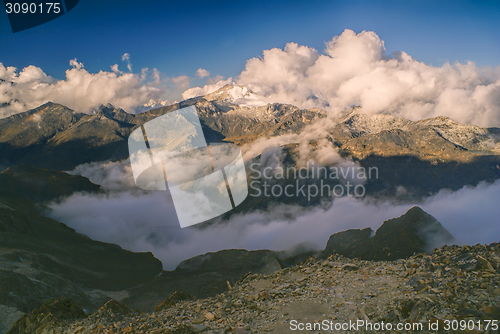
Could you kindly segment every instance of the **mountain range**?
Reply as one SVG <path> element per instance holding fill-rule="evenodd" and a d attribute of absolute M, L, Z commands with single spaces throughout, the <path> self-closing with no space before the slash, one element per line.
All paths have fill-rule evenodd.
<path fill-rule="evenodd" d="M 133 130 L 152 119 L 176 109 L 191 105 L 196 105 L 207 142 L 231 142 L 241 146 L 243 151 L 260 138 L 271 138 L 289 134 L 300 134 L 304 129 L 322 118 L 331 120 L 331 124 L 321 139 L 327 140 L 333 150 L 337 150 L 341 156 L 350 158 L 366 168 L 377 167 L 379 172 L 378 178 L 367 180 L 365 186 L 368 196 L 398 198 L 402 200 L 417 200 L 444 189 L 458 190 L 466 185 L 474 186 L 483 181 L 492 182 L 500 177 L 500 129 L 460 124 L 446 117 L 437 117 L 418 121 L 382 114 L 370 115 L 363 113 L 361 108 L 355 107 L 332 119 L 326 112 L 318 109 L 303 110 L 288 104 L 275 103 L 253 107 L 240 103 L 254 93 L 244 87 L 228 85 L 213 93 L 135 115 L 127 113 L 110 105 L 102 106 L 91 114 L 82 114 L 61 105 L 49 102 L 35 109 L 0 120 L 0 164 L 6 167 L 24 164 L 61 171 L 71 170 L 81 164 L 99 161 L 116 161 L 128 158 L 127 138 Z M 293 159 L 295 146 L 289 144 L 286 151 Z"/>
<path fill-rule="evenodd" d="M 226 250 L 202 255 L 183 261 L 174 271 L 163 271 L 161 262 L 150 253 L 133 253 L 115 245 L 94 241 L 61 223 L 47 217 L 47 203 L 59 200 L 77 192 L 100 193 L 107 191 L 84 177 L 65 173 L 84 163 L 124 160 L 128 158 L 127 140 L 131 132 L 148 121 L 184 106 L 196 105 L 204 133 L 209 142 L 233 142 L 244 150 L 261 139 L 290 135 L 298 135 L 321 120 L 328 120 L 331 124 L 321 136 L 308 143 L 313 147 L 322 139 L 343 158 L 367 168 L 378 167 L 378 178 L 366 180 L 366 196 L 409 202 L 422 199 L 443 189 L 457 190 L 466 185 L 476 185 L 481 181 L 492 182 L 500 177 L 500 129 L 460 124 L 444 116 L 416 121 L 382 114 L 368 115 L 356 106 L 334 118 L 326 112 L 318 109 L 303 110 L 288 104 L 274 103 L 261 106 L 251 106 L 253 92 L 243 87 L 228 85 L 213 93 L 136 115 L 127 113 L 110 105 L 100 107 L 91 114 L 83 114 L 56 103 L 49 102 L 35 109 L 0 120 L 0 163 L 3 167 L 0 177 L 0 332 L 5 333 L 17 319 L 52 298 L 64 295 L 78 302 L 89 312 L 94 312 L 110 298 L 123 302 L 132 309 L 151 311 L 175 292 L 181 291 L 196 297 L 207 297 L 220 293 L 249 273 L 268 274 L 302 262 L 310 256 L 326 258 L 333 253 L 368 260 L 393 260 L 428 251 L 433 247 L 455 242 L 452 236 L 430 215 L 415 207 L 400 217 L 383 223 L 376 233 L 370 229 L 350 230 L 332 235 L 324 250 L 269 251 Z M 269 200 L 248 198 L 237 210 L 250 211 L 271 204 Z M 297 163 L 297 144 L 291 143 L 283 147 L 286 162 L 292 166 Z"/>

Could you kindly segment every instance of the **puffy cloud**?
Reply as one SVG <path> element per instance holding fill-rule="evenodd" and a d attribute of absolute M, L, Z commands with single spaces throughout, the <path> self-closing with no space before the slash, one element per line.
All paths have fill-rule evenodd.
<path fill-rule="evenodd" d="M 210 72 L 205 69 L 200 68 L 196 71 L 196 75 L 201 78 L 208 77 L 210 74 Z"/>
<path fill-rule="evenodd" d="M 120 71 L 117 64 L 113 65 L 110 72 L 102 71 L 91 73 L 85 70 L 83 64 L 74 59 L 69 62 L 72 67 L 66 71 L 66 78 L 62 80 L 57 80 L 47 75 L 39 68 L 33 65 L 23 68 L 19 73 L 15 67 L 6 67 L 0 62 L 0 118 L 31 109 L 39 106 L 49 101 L 60 103 L 79 112 L 88 112 L 101 105 L 110 103 L 129 112 L 143 111 L 152 107 L 170 104 L 171 96 L 177 96 L 189 86 L 189 78 L 181 77 L 161 80 L 159 71 L 155 68 L 150 75 L 147 69 L 143 69 L 140 75 Z"/>
<path fill-rule="evenodd" d="M 84 67 L 83 64 L 83 63 L 77 61 L 76 57 L 75 59 L 70 60 L 70 64 L 73 68 L 80 69 Z"/>
<path fill-rule="evenodd" d="M 351 30 L 347 30 L 327 43 L 324 53 L 320 54 L 315 49 L 289 42 L 283 49 L 275 48 L 263 51 L 262 57 L 254 58 L 247 61 L 245 68 L 235 80 L 238 85 L 246 86 L 260 95 L 260 105 L 273 102 L 289 103 L 305 109 L 315 107 L 329 111 L 333 116 L 353 105 L 361 105 L 365 112 L 372 113 L 382 112 L 408 118 L 414 120 L 437 116 L 447 116 L 459 122 L 485 126 L 500 126 L 500 67 L 479 69 L 473 62 L 451 64 L 447 63 L 439 67 L 427 65 L 414 59 L 405 52 L 398 52 L 390 56 L 385 54 L 384 43 L 375 32 L 365 31 L 357 34 Z M 192 88 L 184 93 L 186 97 L 209 93 L 221 86 L 210 83 L 202 88 Z"/>
<path fill-rule="evenodd" d="M 233 84 L 233 81 L 231 77 L 225 80 L 223 80 L 219 77 L 220 80 L 214 83 L 210 83 L 206 85 L 203 87 L 196 87 L 190 88 L 183 92 L 182 94 L 182 98 L 185 99 L 193 98 L 194 97 L 208 94 L 221 88 L 227 84 Z"/>
<path fill-rule="evenodd" d="M 118 65 L 119 64 L 115 64 L 111 66 L 111 68 L 112 72 L 113 72 L 119 75 L 122 74 L 123 74 L 123 72 L 119 70 Z"/>
<path fill-rule="evenodd" d="M 182 75 L 182 76 L 175 77 L 171 79 L 171 82 L 180 89 L 184 90 L 188 88 L 190 83 L 191 79 L 187 76 Z"/>

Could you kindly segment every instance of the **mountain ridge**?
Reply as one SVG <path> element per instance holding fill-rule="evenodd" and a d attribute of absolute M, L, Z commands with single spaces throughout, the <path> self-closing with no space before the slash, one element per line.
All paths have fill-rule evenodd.
<path fill-rule="evenodd" d="M 243 92 L 244 87 L 226 85 L 217 91 L 168 106 L 150 110 L 139 114 L 129 114 L 110 105 L 100 107 L 91 114 L 78 113 L 61 105 L 50 102 L 29 111 L 0 119 L 0 148 L 4 153 L 1 158 L 4 165 L 23 163 L 59 170 L 69 170 L 80 164 L 108 160 L 119 160 L 128 158 L 127 139 L 132 130 L 146 122 L 177 108 L 193 105 L 197 106 L 204 130 L 213 134 L 213 138 L 233 142 L 239 145 L 247 144 L 261 137 L 271 137 L 293 133 L 298 134 L 308 125 L 326 116 L 327 112 L 317 109 L 302 110 L 290 104 L 274 103 L 254 107 L 232 104 L 236 100 L 228 93 L 237 88 Z M 338 117 L 327 139 L 343 153 L 361 160 L 371 155 L 388 156 L 410 154 L 419 158 L 440 161 L 469 161 L 479 153 L 492 155 L 500 154 L 500 129 L 461 124 L 443 116 L 416 121 L 384 114 L 369 115 L 362 113 L 360 107 L 355 107 Z M 444 145 L 445 149 L 428 149 L 417 142 L 419 137 L 439 148 Z M 391 143 L 391 147 L 380 149 L 373 148 L 373 141 Z M 254 93 L 248 90 L 243 96 Z M 72 160 L 63 158 L 73 156 Z"/>

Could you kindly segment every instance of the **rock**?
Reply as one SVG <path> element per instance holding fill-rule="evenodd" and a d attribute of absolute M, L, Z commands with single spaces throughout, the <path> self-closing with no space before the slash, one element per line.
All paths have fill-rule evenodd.
<path fill-rule="evenodd" d="M 489 261 L 487 260 L 483 257 L 479 255 L 477 257 L 481 264 L 483 269 L 492 271 L 493 273 L 495 270 Z"/>
<path fill-rule="evenodd" d="M 190 300 L 195 299 L 191 295 L 185 292 L 182 291 L 178 292 L 176 291 L 173 293 L 156 307 L 155 310 L 157 312 L 161 311 L 167 308 L 173 307 L 177 302 L 185 300 Z"/>
<path fill-rule="evenodd" d="M 65 321 L 70 321 L 78 319 L 86 318 L 87 316 L 83 309 L 76 304 L 70 298 L 60 298 L 55 300 L 51 300 L 45 303 L 40 307 L 25 315 L 20 318 L 6 334 L 32 334 L 47 333 L 46 328 L 53 328 Z"/>
<path fill-rule="evenodd" d="M 471 255 L 468 251 L 463 251 L 453 258 L 452 260 L 459 268 L 464 270 L 466 271 L 470 271 L 475 270 L 479 268 L 479 263 L 476 258 Z"/>
<path fill-rule="evenodd" d="M 408 320 L 409 322 L 413 323 L 417 322 L 421 319 L 424 312 L 425 305 L 423 301 L 417 301 L 413 307 L 412 307 Z"/>
<path fill-rule="evenodd" d="M 195 333 L 199 333 L 205 330 L 206 328 L 207 330 L 207 326 L 199 324 L 193 324 L 192 327 L 192 331 Z"/>
<path fill-rule="evenodd" d="M 112 299 L 111 299 L 102 306 L 97 312 L 98 315 L 102 317 L 103 316 L 109 316 L 113 317 L 119 315 L 124 315 L 132 313 L 132 312 L 127 306 Z"/>
<path fill-rule="evenodd" d="M 198 317 L 194 319 L 193 319 L 190 321 L 194 324 L 201 324 L 207 319 L 203 316 L 199 316 L 201 317 Z"/>
<path fill-rule="evenodd" d="M 356 265 L 351 263 L 346 263 L 348 264 L 344 264 L 341 268 L 343 270 L 348 270 L 352 271 L 360 269 L 358 268 L 360 267 Z"/>
<path fill-rule="evenodd" d="M 368 242 L 369 238 L 373 235 L 373 230 L 370 228 L 366 228 L 361 230 L 357 229 L 352 229 L 345 231 L 336 233 L 331 235 L 323 252 L 323 257 L 327 257 L 333 254 L 339 254 L 343 256 L 349 257 L 353 257 L 358 255 L 359 249 L 364 243 Z M 328 263 L 327 261 L 324 262 Z"/>
<path fill-rule="evenodd" d="M 369 228 L 361 230 L 350 230 L 334 234 L 329 239 L 326 247 L 321 256 L 325 258 L 335 253 L 351 258 L 358 258 L 368 260 L 394 260 L 408 257 L 415 254 L 428 252 L 430 248 L 436 245 L 430 240 L 440 240 L 441 244 L 448 243 L 453 243 L 455 239 L 435 218 L 428 214 L 418 207 L 413 207 L 401 216 L 384 222 L 377 230 L 372 238 L 373 231 Z"/>
<path fill-rule="evenodd" d="M 406 300 L 400 301 L 400 303 L 399 307 L 402 314 L 405 318 L 409 317 L 412 310 L 418 301 L 419 300 L 409 299 L 411 300 Z"/>

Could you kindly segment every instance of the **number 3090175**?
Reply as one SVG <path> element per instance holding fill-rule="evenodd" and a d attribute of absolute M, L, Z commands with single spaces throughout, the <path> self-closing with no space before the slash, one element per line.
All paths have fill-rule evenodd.
<path fill-rule="evenodd" d="M 53 13 L 58 14 L 61 10 L 60 3 L 21 3 L 23 4 L 17 3 L 5 3 L 7 14 L 15 13 L 16 14 L 21 13 L 25 14 L 32 13 L 30 14 L 41 13 L 39 14 L 45 13 L 50 14 L 48 13 Z"/>

